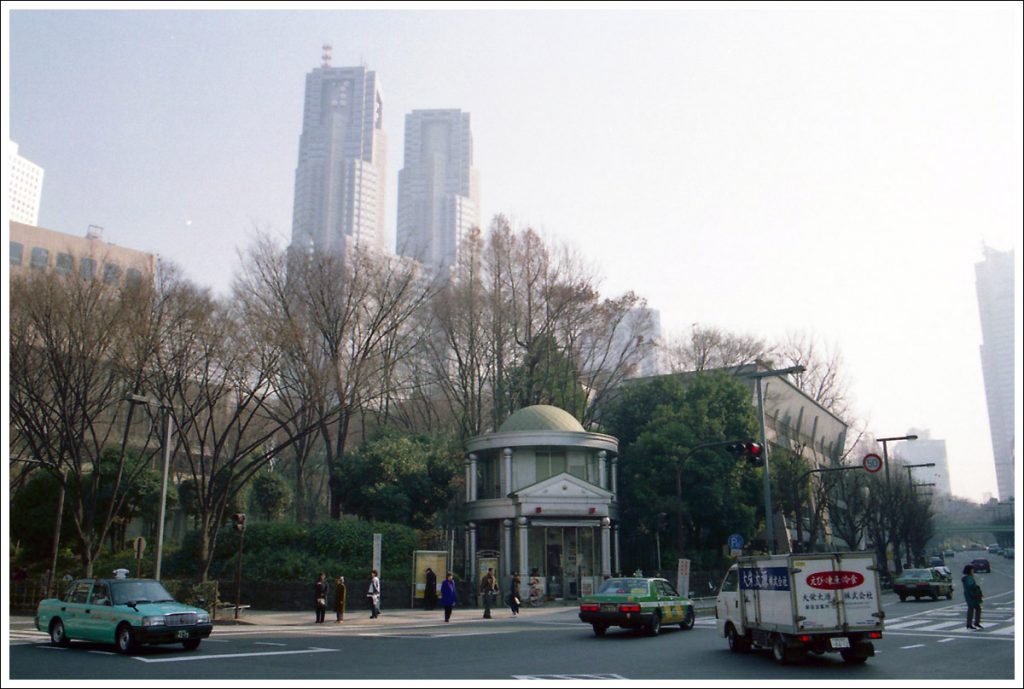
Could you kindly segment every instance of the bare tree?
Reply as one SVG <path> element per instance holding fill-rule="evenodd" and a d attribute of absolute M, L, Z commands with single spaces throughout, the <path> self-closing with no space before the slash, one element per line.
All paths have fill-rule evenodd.
<path fill-rule="evenodd" d="M 818 404 L 840 419 L 847 419 L 850 413 L 849 384 L 843 370 L 843 361 L 841 353 L 837 347 L 822 346 L 814 337 L 804 333 L 790 333 L 785 341 L 775 349 L 779 367 L 787 367 L 801 365 L 805 367 L 805 372 L 793 374 L 793 381 L 796 386 Z"/>
<path fill-rule="evenodd" d="M 731 368 L 755 363 L 759 360 L 773 358 L 773 349 L 762 339 L 747 335 L 736 334 L 714 327 L 703 327 L 695 323 L 689 336 L 677 336 L 670 338 L 664 347 L 666 363 L 671 372 L 701 371 L 722 368 Z"/>

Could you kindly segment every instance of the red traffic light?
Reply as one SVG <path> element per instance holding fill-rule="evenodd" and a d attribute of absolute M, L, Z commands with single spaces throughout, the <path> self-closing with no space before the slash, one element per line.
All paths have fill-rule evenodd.
<path fill-rule="evenodd" d="M 746 454 L 748 461 L 752 466 L 759 467 L 764 465 L 763 448 L 759 443 L 753 442 L 748 442 L 746 445 Z"/>

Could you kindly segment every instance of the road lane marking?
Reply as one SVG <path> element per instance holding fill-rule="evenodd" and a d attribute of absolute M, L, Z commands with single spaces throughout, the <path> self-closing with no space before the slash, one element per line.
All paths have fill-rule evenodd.
<path fill-rule="evenodd" d="M 937 624 L 933 624 L 925 627 L 918 627 L 913 630 L 916 631 L 934 631 L 944 629 L 951 629 L 958 626 L 967 629 L 964 620 L 947 620 Z"/>
<path fill-rule="evenodd" d="M 202 660 L 232 658 L 286 655 L 336 652 L 340 649 L 314 648 L 302 650 L 280 651 L 274 651 L 247 653 L 221 654 L 194 656 L 188 656 L 168 658 L 147 658 L 134 656 L 134 659 L 147 663 L 180 662 L 186 662 Z"/>
<path fill-rule="evenodd" d="M 264 645 L 281 647 L 286 646 L 286 644 L 273 642 L 254 642 L 254 645 Z"/>
<path fill-rule="evenodd" d="M 938 640 L 937 643 L 945 643 L 950 642 L 956 640 L 956 637 L 949 637 Z"/>
<path fill-rule="evenodd" d="M 105 655 L 117 655 L 116 653 L 107 651 L 91 650 L 87 652 L 91 653 Z"/>
<path fill-rule="evenodd" d="M 886 623 L 885 625 L 885 629 L 900 629 L 912 627 L 917 625 L 926 624 L 931 621 L 925 618 L 918 618 L 920 619 L 905 620 L 894 624 Z"/>
<path fill-rule="evenodd" d="M 1016 628 L 1012 625 L 1010 626 L 997 629 L 990 632 L 992 634 L 1009 635 L 1013 635 Z"/>
<path fill-rule="evenodd" d="M 925 644 L 916 644 L 912 645 L 906 646 L 901 647 L 901 650 L 905 650 L 909 649 L 925 647 Z"/>

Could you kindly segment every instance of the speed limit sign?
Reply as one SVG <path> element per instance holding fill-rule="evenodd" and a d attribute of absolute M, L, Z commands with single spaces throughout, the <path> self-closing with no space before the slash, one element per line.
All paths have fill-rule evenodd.
<path fill-rule="evenodd" d="M 878 454 L 870 453 L 863 457 L 863 468 L 870 473 L 875 473 L 882 469 L 883 463 L 882 459 Z"/>

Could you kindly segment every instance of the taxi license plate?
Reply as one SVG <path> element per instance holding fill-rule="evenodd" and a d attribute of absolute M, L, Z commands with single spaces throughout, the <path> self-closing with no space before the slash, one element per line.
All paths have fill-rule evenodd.
<path fill-rule="evenodd" d="M 830 640 L 832 648 L 837 649 L 850 648 L 850 643 L 848 638 L 844 637 L 835 637 Z"/>
<path fill-rule="evenodd" d="M 189 637 L 189 631 L 187 630 L 178 630 L 176 633 L 176 638 L 181 639 L 188 639 Z"/>
<path fill-rule="evenodd" d="M 601 605 L 601 612 L 615 612 L 617 609 L 617 605 L 613 603 L 611 604 L 606 603 Z"/>

